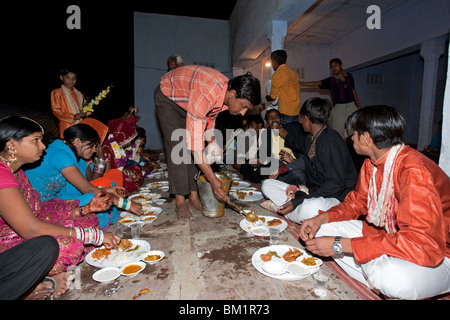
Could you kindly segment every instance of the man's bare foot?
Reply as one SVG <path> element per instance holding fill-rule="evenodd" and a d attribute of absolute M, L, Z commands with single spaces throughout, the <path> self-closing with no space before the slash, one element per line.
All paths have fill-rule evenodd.
<path fill-rule="evenodd" d="M 177 205 L 175 210 L 178 216 L 179 221 L 180 220 L 184 220 L 185 221 L 190 219 L 191 215 L 191 213 L 187 204 L 183 204 L 183 205 L 178 206 Z"/>
<path fill-rule="evenodd" d="M 202 204 L 198 195 L 194 196 L 190 196 L 188 200 L 188 206 L 189 208 L 193 208 L 198 210 L 202 210 Z"/>

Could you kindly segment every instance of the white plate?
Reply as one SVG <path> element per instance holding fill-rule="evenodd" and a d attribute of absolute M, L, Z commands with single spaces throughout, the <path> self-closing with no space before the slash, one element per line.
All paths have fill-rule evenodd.
<path fill-rule="evenodd" d="M 125 226 L 129 226 L 130 224 L 135 222 L 136 220 L 136 218 L 135 217 L 127 216 L 128 217 L 124 217 L 119 220 L 119 224 L 120 223 Z"/>
<path fill-rule="evenodd" d="M 87 255 L 85 259 L 87 263 L 93 266 L 98 268 L 115 267 L 120 267 L 126 264 L 139 261 L 142 254 L 146 252 L 150 251 L 150 244 L 144 240 L 140 240 L 130 239 L 133 245 L 125 254 L 121 254 L 124 252 L 120 249 L 112 249 L 110 254 L 107 259 L 103 258 L 99 260 L 93 259 L 92 255 L 96 250 L 105 248 L 103 247 L 97 248 L 93 250 Z M 127 258 L 120 261 L 118 261 L 118 255 Z M 136 249 L 137 246 L 140 246 L 134 251 L 128 251 L 131 250 Z M 113 259 L 116 258 L 116 261 Z"/>
<path fill-rule="evenodd" d="M 164 252 L 159 250 L 154 250 L 150 251 L 141 255 L 141 260 L 149 264 L 155 264 L 163 259 L 165 256 Z M 157 260 L 153 261 L 146 261 L 145 258 L 151 255 L 158 255 L 161 257 Z"/>
<path fill-rule="evenodd" d="M 239 188 L 237 189 L 242 188 L 246 188 L 251 186 L 251 184 L 247 182 L 241 180 L 237 180 L 235 179 L 234 181 L 233 179 L 230 187 Z"/>
<path fill-rule="evenodd" d="M 244 219 L 240 221 L 240 226 L 245 232 L 252 233 L 251 229 L 258 226 L 263 226 L 269 228 L 268 224 L 267 223 L 272 220 L 276 219 L 281 221 L 282 223 L 279 225 L 270 228 L 276 228 L 280 230 L 280 233 L 286 230 L 287 226 L 288 226 L 287 222 L 282 219 L 276 217 L 270 216 L 257 216 L 260 218 L 264 218 L 265 222 L 261 223 L 262 221 L 260 220 L 255 223 L 250 222 L 244 218 Z M 269 232 L 267 234 L 263 236 L 269 236 Z"/>
<path fill-rule="evenodd" d="M 256 236 L 262 236 L 262 237 L 270 235 L 269 234 L 269 228 L 268 228 L 264 226 L 257 226 L 249 229 L 249 233 L 250 233 Z"/>
<path fill-rule="evenodd" d="M 133 277 L 137 275 L 145 269 L 146 265 L 146 264 L 140 261 L 136 261 L 138 262 L 133 262 L 126 265 L 121 268 L 121 270 L 120 270 L 122 275 L 130 277 Z M 124 273 L 124 270 L 128 267 L 132 265 L 138 265 L 141 267 L 137 272 L 131 273 Z"/>
<path fill-rule="evenodd" d="M 168 200 L 164 199 L 160 199 L 162 198 L 154 200 L 154 203 L 157 205 L 162 205 Z"/>
<path fill-rule="evenodd" d="M 120 215 L 121 219 L 118 221 L 122 224 L 129 227 L 132 223 L 143 221 L 146 216 L 151 216 L 156 218 L 162 211 L 162 209 L 158 207 L 150 207 L 146 210 L 144 207 L 144 215 L 139 216 L 132 213 L 128 212 L 125 211 L 120 213 Z M 120 221 L 124 219 L 132 219 L 133 221 L 126 223 L 120 222 Z M 155 214 L 151 215 L 146 215 L 145 213 L 149 213 L 147 212 L 152 212 Z"/>
<path fill-rule="evenodd" d="M 107 267 L 109 268 L 104 268 L 99 270 L 94 273 L 92 277 L 94 281 L 105 283 L 111 282 L 112 281 L 118 278 L 121 274 L 121 272 L 119 268 L 115 267 Z"/>
<path fill-rule="evenodd" d="M 305 254 L 297 258 L 297 261 L 301 261 L 306 254 L 304 249 L 298 248 L 292 246 L 286 245 L 273 245 L 259 249 L 252 255 L 252 263 L 255 268 L 260 272 L 265 275 L 269 277 L 281 280 L 291 281 L 300 280 L 318 271 L 320 268 L 306 268 L 310 272 L 301 275 L 299 274 L 292 274 L 288 272 L 282 274 L 276 275 L 268 272 L 264 270 L 263 266 L 266 262 L 261 259 L 261 254 L 266 254 L 270 251 L 275 251 L 280 258 L 273 256 L 270 261 L 285 263 L 286 267 L 289 263 L 283 259 L 283 255 L 292 248 L 296 248 Z"/>
<path fill-rule="evenodd" d="M 132 201 L 137 203 L 144 204 L 152 201 L 152 194 L 149 192 L 140 192 L 140 193 L 132 195 L 128 197 L 128 200 L 132 200 Z"/>
<path fill-rule="evenodd" d="M 168 172 L 164 170 L 166 168 L 160 168 L 153 170 L 153 172 L 147 176 L 150 178 L 153 179 L 159 179 L 164 177 L 168 178 L 167 177 Z"/>
<path fill-rule="evenodd" d="M 148 214 L 149 212 L 153 212 L 153 214 L 157 216 L 158 215 L 162 212 L 162 208 L 158 207 L 150 206 L 143 206 L 143 208 L 144 214 Z"/>
<path fill-rule="evenodd" d="M 154 200 L 159 199 L 161 196 L 161 194 L 146 192 L 140 192 L 142 193 L 135 194 L 128 197 L 128 200 L 131 200 L 135 202 L 140 203 L 143 205 L 149 204 Z"/>
<path fill-rule="evenodd" d="M 250 190 L 237 190 L 236 192 L 232 194 L 233 197 L 238 200 L 244 202 L 251 202 L 258 201 L 264 198 L 264 197 L 261 192 L 257 191 Z M 241 192 L 246 194 L 244 198 L 242 199 L 239 198 L 238 193 L 242 193 Z"/>
<path fill-rule="evenodd" d="M 157 218 L 157 216 L 141 216 L 139 223 L 140 222 L 141 222 L 145 224 L 149 224 L 154 222 Z"/>
<path fill-rule="evenodd" d="M 149 183 L 145 186 L 149 188 L 153 188 L 157 187 L 155 188 L 167 187 L 169 186 L 169 182 L 167 181 L 157 181 L 159 182 L 155 182 Z"/>

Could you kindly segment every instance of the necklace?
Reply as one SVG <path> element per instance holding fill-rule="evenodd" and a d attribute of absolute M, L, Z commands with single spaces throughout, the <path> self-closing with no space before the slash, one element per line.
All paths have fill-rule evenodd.
<path fill-rule="evenodd" d="M 320 135 L 325 129 L 327 126 L 328 125 L 324 125 L 317 133 L 312 139 L 312 143 L 310 149 L 308 153 L 308 157 L 310 160 L 315 156 L 316 152 L 316 143 L 317 139 Z"/>
<path fill-rule="evenodd" d="M 11 165 L 11 161 L 7 159 L 6 159 L 0 155 L 0 161 L 1 161 L 6 164 L 11 171 L 12 173 Z"/>

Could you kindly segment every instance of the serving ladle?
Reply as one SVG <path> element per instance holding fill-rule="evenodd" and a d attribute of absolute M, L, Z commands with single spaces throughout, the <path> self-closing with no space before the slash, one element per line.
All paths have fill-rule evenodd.
<path fill-rule="evenodd" d="M 246 217 L 247 221 L 252 222 L 252 223 L 258 221 L 259 219 L 257 216 L 251 213 L 246 213 L 244 210 L 234 203 L 230 201 L 228 201 L 227 204 L 229 205 L 240 213 L 244 215 Z"/>

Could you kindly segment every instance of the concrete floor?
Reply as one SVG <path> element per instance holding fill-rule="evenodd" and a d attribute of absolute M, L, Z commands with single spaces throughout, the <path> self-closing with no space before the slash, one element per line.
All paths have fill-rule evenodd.
<path fill-rule="evenodd" d="M 155 265 L 147 265 L 144 271 L 132 278 L 122 276 L 110 283 L 97 283 L 91 277 L 98 269 L 84 261 L 80 265 L 79 288 L 74 287 L 59 299 L 64 300 L 214 300 L 358 300 L 362 299 L 343 282 L 324 264 L 320 268 L 330 276 L 327 296 L 321 299 L 314 294 L 312 275 L 297 281 L 286 281 L 269 278 L 258 271 L 251 263 L 253 252 L 270 244 L 268 238 L 254 236 L 243 231 L 238 224 L 244 217 L 227 207 L 223 216 L 218 218 L 205 217 L 199 210 L 194 210 L 191 221 L 178 221 L 175 211 L 174 199 L 164 192 L 163 197 L 169 201 L 160 206 L 163 210 L 156 221 L 143 227 L 141 233 L 141 240 L 147 240 L 153 249 L 164 250 L 166 257 Z M 259 206 L 262 201 L 241 203 L 243 208 L 254 209 L 258 215 L 271 216 L 271 213 Z M 280 234 L 280 244 L 287 244 L 301 248 L 301 244 L 286 230 Z M 124 238 L 131 238 L 129 228 L 125 227 Z M 141 289 L 150 289 L 147 294 L 138 295 Z"/>

